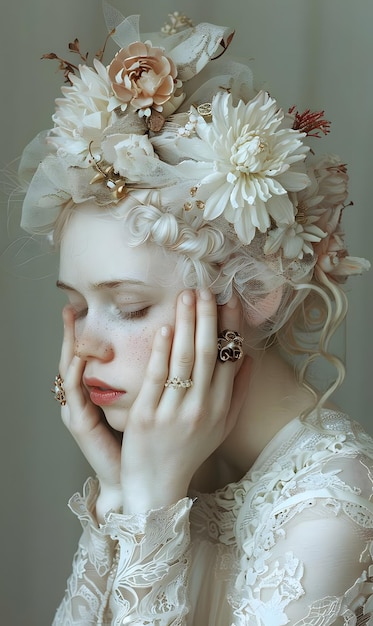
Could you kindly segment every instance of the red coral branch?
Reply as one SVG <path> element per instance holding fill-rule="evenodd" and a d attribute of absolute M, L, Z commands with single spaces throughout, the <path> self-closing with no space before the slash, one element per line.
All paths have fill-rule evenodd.
<path fill-rule="evenodd" d="M 323 111 L 312 112 L 309 108 L 302 113 L 299 113 L 294 106 L 289 109 L 289 114 L 294 115 L 293 129 L 305 133 L 307 136 L 320 138 L 320 131 L 326 136 L 330 131 L 331 123 L 323 117 L 325 112 Z"/>

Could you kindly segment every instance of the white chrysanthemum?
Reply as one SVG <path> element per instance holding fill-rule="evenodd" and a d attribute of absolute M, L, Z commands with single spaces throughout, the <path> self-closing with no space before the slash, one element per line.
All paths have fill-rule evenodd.
<path fill-rule="evenodd" d="M 223 214 L 228 221 L 234 224 L 237 234 L 244 243 L 250 243 L 257 229 L 263 233 L 271 226 L 271 217 L 276 223 L 290 224 L 294 222 L 294 207 L 287 193 L 297 191 L 309 185 L 308 175 L 293 166 L 305 159 L 308 149 L 303 142 L 303 134 L 285 126 L 284 115 L 275 101 L 264 91 L 246 104 L 242 100 L 234 107 L 230 93 L 220 92 L 212 100 L 212 122 L 206 121 L 199 115 L 195 123 L 195 137 L 180 137 L 177 143 L 183 156 L 194 160 L 202 178 L 198 190 L 198 199 L 205 203 L 204 216 L 206 220 L 212 220 Z M 187 172 L 189 161 L 179 164 Z"/>
<path fill-rule="evenodd" d="M 103 132 L 114 120 L 112 110 L 120 104 L 113 95 L 106 68 L 95 58 L 94 69 L 87 66 L 80 66 L 80 76 L 70 76 L 73 85 L 61 88 L 64 98 L 56 99 L 56 111 L 53 117 L 55 126 L 49 138 L 49 142 L 57 148 L 59 154 L 70 156 L 71 164 L 83 166 L 89 166 L 92 159 L 91 153 L 99 155 Z"/>

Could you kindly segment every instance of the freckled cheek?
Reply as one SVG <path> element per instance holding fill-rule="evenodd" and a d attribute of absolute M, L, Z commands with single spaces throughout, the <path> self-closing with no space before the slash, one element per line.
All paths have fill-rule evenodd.
<path fill-rule="evenodd" d="M 134 367 L 146 365 L 148 362 L 151 352 L 153 340 L 153 336 L 145 332 L 139 334 L 137 333 L 129 334 L 126 340 L 126 345 L 124 346 L 123 353 L 126 359 L 132 363 Z"/>
<path fill-rule="evenodd" d="M 133 331 L 127 328 L 126 337 L 124 344 L 122 338 L 121 344 L 126 361 L 130 361 L 136 369 L 146 367 L 151 353 L 154 339 L 156 332 L 165 324 L 173 326 L 175 318 L 175 306 L 173 302 L 170 306 L 161 311 L 141 327 L 139 323 L 135 322 Z"/>

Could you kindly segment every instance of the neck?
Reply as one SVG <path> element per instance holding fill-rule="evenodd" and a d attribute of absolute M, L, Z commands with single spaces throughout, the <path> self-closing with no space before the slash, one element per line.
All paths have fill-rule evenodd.
<path fill-rule="evenodd" d="M 227 438 L 201 469 L 193 483 L 194 488 L 206 491 L 212 491 L 228 483 L 237 481 L 246 473 L 272 438 L 289 422 L 311 408 L 314 401 L 313 395 L 298 382 L 295 371 L 280 355 L 277 348 L 271 348 L 253 355 L 253 364 L 246 397 L 235 426 Z"/>
<path fill-rule="evenodd" d="M 239 469 L 247 470 L 269 442 L 283 426 L 313 405 L 314 399 L 310 391 L 301 385 L 298 381 L 295 369 L 281 357 L 277 348 L 273 347 L 262 352 L 254 357 L 253 368 L 247 395 L 236 424 L 230 435 L 222 446 L 221 452 L 231 463 L 239 451 Z"/>

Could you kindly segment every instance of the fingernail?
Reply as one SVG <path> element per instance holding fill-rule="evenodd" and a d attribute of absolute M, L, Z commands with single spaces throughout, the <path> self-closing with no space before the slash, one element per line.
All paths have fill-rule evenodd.
<path fill-rule="evenodd" d="M 189 306 L 193 305 L 194 301 L 193 293 L 189 291 L 185 291 L 182 295 L 182 299 L 183 303 Z"/>
<path fill-rule="evenodd" d="M 168 337 L 170 333 L 170 328 L 167 326 L 163 326 L 161 329 L 161 335 L 164 337 Z"/>
<path fill-rule="evenodd" d="M 199 293 L 200 298 L 203 300 L 207 301 L 211 299 L 212 297 L 211 291 L 207 289 L 202 289 Z"/>

